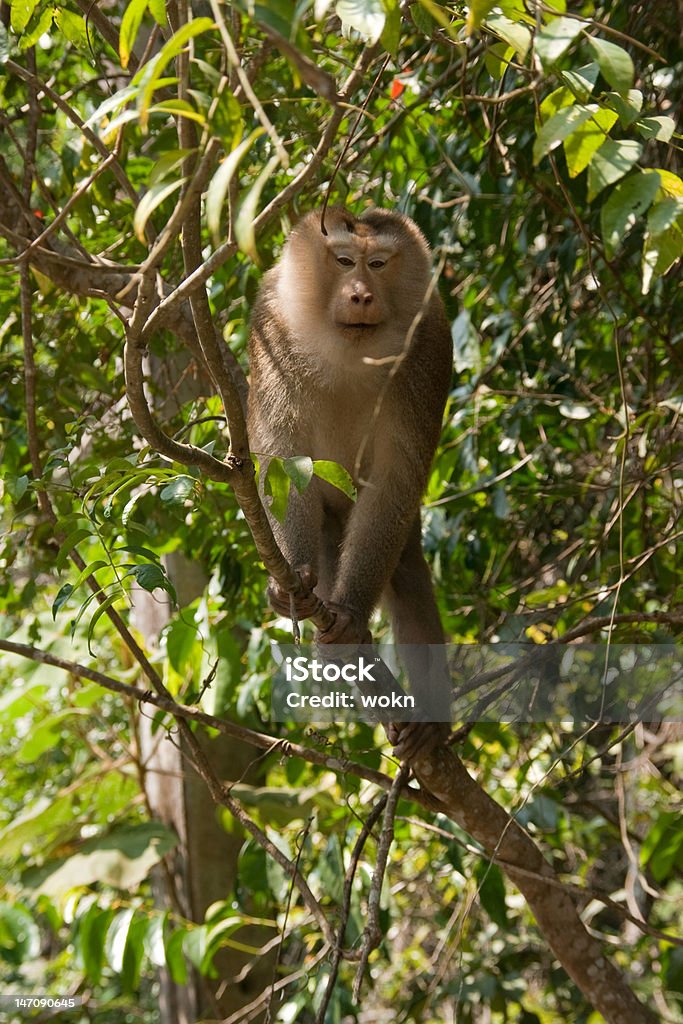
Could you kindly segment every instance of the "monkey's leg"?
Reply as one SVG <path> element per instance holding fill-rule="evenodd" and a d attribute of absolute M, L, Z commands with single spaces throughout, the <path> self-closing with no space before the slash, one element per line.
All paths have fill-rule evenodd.
<path fill-rule="evenodd" d="M 323 531 L 323 506 L 321 496 L 314 484 L 301 496 L 293 487 L 290 494 L 284 524 L 271 518 L 274 533 L 284 555 L 299 575 L 304 585 L 312 590 L 307 596 L 294 598 L 293 607 L 297 622 L 307 618 L 319 607 L 319 599 L 312 591 L 318 580 L 318 569 L 320 558 L 320 541 Z M 290 619 L 292 612 L 292 598 L 288 591 L 281 588 L 271 576 L 268 583 L 268 596 L 271 607 L 279 614 Z"/>
<path fill-rule="evenodd" d="M 410 760 L 419 754 L 429 752 L 445 740 L 451 730 L 447 718 L 450 699 L 450 681 L 442 626 L 434 595 L 430 572 L 422 550 L 419 516 L 415 521 L 397 567 L 383 595 L 383 603 L 391 619 L 395 642 L 400 646 L 400 651 L 421 716 L 430 720 L 405 723 L 393 723 L 387 727 L 387 735 L 401 760 Z"/>

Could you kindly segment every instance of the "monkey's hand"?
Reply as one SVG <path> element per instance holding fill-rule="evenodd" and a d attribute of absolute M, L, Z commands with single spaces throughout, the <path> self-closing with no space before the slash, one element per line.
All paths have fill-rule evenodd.
<path fill-rule="evenodd" d="M 367 625 L 367 620 L 363 619 L 348 607 L 330 602 L 325 602 L 326 606 L 334 615 L 334 621 L 328 629 L 318 632 L 316 636 L 316 642 L 323 644 L 368 645 L 372 643 L 372 637 Z"/>
<path fill-rule="evenodd" d="M 309 564 L 296 569 L 297 574 L 307 592 L 304 596 L 294 596 L 280 586 L 272 576 L 268 580 L 267 595 L 271 606 L 276 613 L 286 618 L 292 618 L 293 612 L 298 622 L 308 618 L 320 609 L 321 601 L 313 591 L 317 583 L 317 576 Z"/>
<path fill-rule="evenodd" d="M 402 761 L 410 762 L 419 756 L 428 755 L 439 746 L 445 743 L 450 733 L 450 726 L 446 723 L 412 722 L 414 723 L 386 723 L 385 730 L 389 741 L 394 749 L 395 755 Z"/>

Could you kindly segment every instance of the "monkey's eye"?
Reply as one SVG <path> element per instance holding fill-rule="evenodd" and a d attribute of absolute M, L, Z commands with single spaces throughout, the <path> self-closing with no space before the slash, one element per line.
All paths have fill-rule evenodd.
<path fill-rule="evenodd" d="M 354 266 L 354 260 L 347 256 L 340 256 L 336 258 L 338 264 L 344 267 L 350 267 Z"/>
<path fill-rule="evenodd" d="M 375 259 L 370 261 L 368 265 L 372 269 L 382 269 L 385 265 L 386 261 L 379 259 Z"/>

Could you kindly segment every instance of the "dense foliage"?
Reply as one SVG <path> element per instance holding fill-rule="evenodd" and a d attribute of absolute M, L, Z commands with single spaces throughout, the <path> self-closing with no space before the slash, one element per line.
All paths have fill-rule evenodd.
<path fill-rule="evenodd" d="M 231 489 L 192 466 L 164 458 L 142 439 L 128 409 L 122 352 L 142 267 L 153 265 L 168 301 L 190 271 L 178 238 L 193 196 L 203 195 L 200 244 L 211 310 L 230 349 L 244 367 L 249 305 L 291 222 L 326 195 L 358 211 L 373 204 L 409 212 L 432 243 L 453 332 L 456 372 L 443 436 L 425 500 L 424 531 L 447 633 L 456 641 L 672 642 L 683 624 L 680 545 L 683 324 L 678 273 L 683 247 L 683 187 L 675 115 L 683 99 L 680 12 L 667 3 L 457 2 L 374 0 L 177 5 L 133 0 L 129 5 L 14 0 L 0 20 L 0 386 L 3 530 L 0 545 L 0 639 L 28 645 L 30 657 L 1 654 L 0 977 L 10 991 L 85 995 L 84 1011 L 63 1011 L 63 1020 L 155 1020 L 157 967 L 184 983 L 192 966 L 211 975 L 216 956 L 256 920 L 283 937 L 277 977 L 294 976 L 272 1019 L 313 1021 L 330 977 L 317 923 L 292 892 L 292 880 L 253 837 L 244 840 L 235 883 L 201 924 L 154 904 L 148 876 L 176 839 L 148 813 L 139 743 L 140 719 L 155 710 L 41 660 L 41 652 L 146 688 L 135 653 L 111 613 L 135 632 L 130 596 L 141 589 L 172 605 L 159 642 L 137 634 L 172 695 L 205 711 L 358 763 L 359 776 L 258 750 L 259 784 L 238 783 L 233 792 L 252 821 L 297 865 L 325 910 L 339 913 L 351 851 L 377 794 L 368 771 L 392 768 L 381 732 L 367 726 L 305 734 L 269 721 L 269 642 L 289 633 L 264 607 L 264 566 Z M 666 723 L 578 732 L 568 725 L 481 722 L 463 733 L 461 753 L 481 785 L 537 839 L 643 1000 L 668 1020 L 683 1020 L 683 948 L 661 934 L 681 934 L 680 728 Z M 580 1022 L 599 1019 L 553 958 L 514 888 L 480 848 L 446 817 L 402 800 L 382 898 L 383 943 L 373 957 L 360 1004 L 350 996 L 355 964 L 343 964 L 324 1020 Z M 167 435 L 222 457 L 227 447 L 223 407 L 186 340 L 180 302 L 148 338 L 151 404 Z M 370 839 L 355 874 L 346 944 L 361 936 L 376 850 Z M 186 599 L 168 564 L 172 553 L 203 567 L 208 582 L 202 596 Z M 285 473 L 272 481 L 276 502 L 290 485 Z M 173 718 L 157 712 L 155 727 L 173 733 Z"/>

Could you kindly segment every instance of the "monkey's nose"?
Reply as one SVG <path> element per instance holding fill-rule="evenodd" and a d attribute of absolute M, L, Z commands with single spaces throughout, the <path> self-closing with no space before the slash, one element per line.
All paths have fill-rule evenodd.
<path fill-rule="evenodd" d="M 373 294 L 369 291 L 364 290 L 361 292 L 357 291 L 352 294 L 351 299 L 352 303 L 356 305 L 361 305 L 368 306 L 372 304 L 373 300 Z"/>

